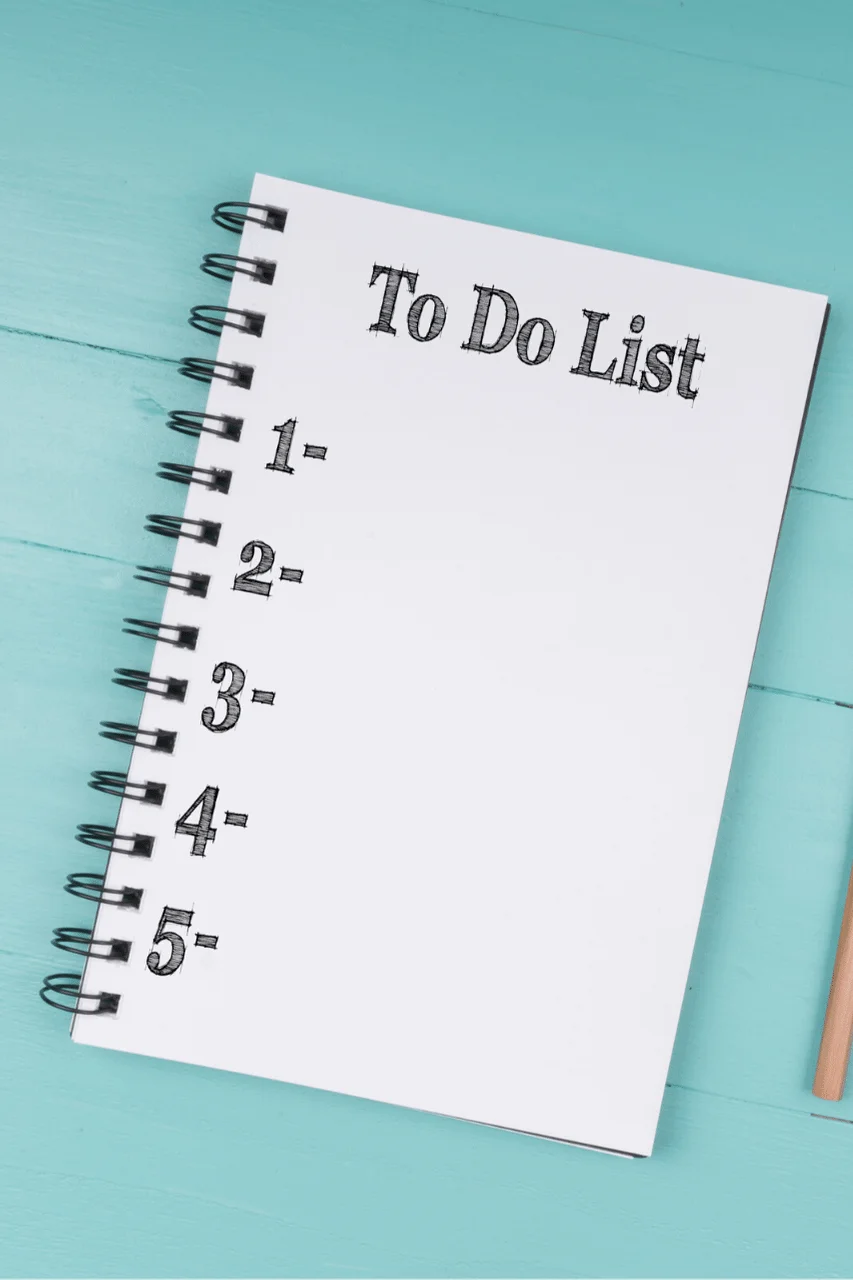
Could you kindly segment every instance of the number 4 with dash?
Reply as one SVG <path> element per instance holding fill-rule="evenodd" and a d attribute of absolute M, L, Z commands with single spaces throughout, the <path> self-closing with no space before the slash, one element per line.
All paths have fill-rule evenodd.
<path fill-rule="evenodd" d="M 208 786 L 192 803 L 185 813 L 175 823 L 175 833 L 192 836 L 193 842 L 190 855 L 204 856 L 206 852 L 206 845 L 216 839 L 216 829 L 212 824 L 220 788 Z M 248 822 L 248 814 L 225 809 L 224 825 L 245 828 Z M 193 823 L 189 820 L 198 810 L 198 820 Z"/>

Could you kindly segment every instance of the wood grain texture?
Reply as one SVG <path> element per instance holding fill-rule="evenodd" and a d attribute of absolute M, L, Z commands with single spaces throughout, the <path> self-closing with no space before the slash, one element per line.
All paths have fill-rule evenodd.
<path fill-rule="evenodd" d="M 5 431 L 0 486 L 0 575 L 4 600 L 3 887 L 0 899 L 0 1274 L 11 1276 L 535 1275 L 764 1276 L 846 1275 L 853 1271 L 847 1188 L 853 1171 L 853 1098 L 822 1108 L 809 1092 L 851 855 L 853 712 L 853 612 L 853 264 L 848 247 L 853 171 L 845 162 L 853 120 L 853 11 L 840 0 L 640 0 L 479 0 L 182 0 L 36 0 L 0 12 L 2 143 L 0 346 Z M 133 718 L 137 695 L 109 683 L 113 666 L 146 666 L 147 643 L 120 634 L 121 617 L 158 609 L 158 589 L 133 580 L 133 564 L 163 558 L 142 517 L 173 506 L 172 487 L 153 475 L 160 458 L 187 460 L 188 443 L 162 427 L 166 407 L 200 407 L 201 392 L 174 372 L 178 355 L 211 350 L 184 322 L 191 303 L 222 301 L 220 286 L 197 273 L 202 252 L 234 247 L 207 219 L 215 199 L 243 198 L 255 169 L 421 207 L 830 293 L 834 310 L 773 576 L 654 1157 L 634 1163 L 333 1095 L 71 1045 L 64 1022 L 36 999 L 54 924 L 86 925 L 86 906 L 61 892 L 67 871 L 98 869 L 92 852 L 72 842 L 77 821 L 109 822 L 115 805 L 85 786 L 90 768 L 122 768 L 123 748 L 96 738 L 99 720 Z"/>

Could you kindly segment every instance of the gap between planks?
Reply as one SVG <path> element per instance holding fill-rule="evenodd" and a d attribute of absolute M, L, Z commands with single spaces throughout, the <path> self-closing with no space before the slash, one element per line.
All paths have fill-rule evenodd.
<path fill-rule="evenodd" d="M 502 12 L 471 4 L 460 3 L 456 0 L 420 0 L 420 3 L 447 10 L 466 13 L 487 19 L 526 25 L 583 37 L 593 40 L 606 41 L 699 61 L 734 67 L 769 75 L 777 75 L 850 91 L 853 87 L 850 83 L 787 69 L 708 54 L 650 41 L 640 40 L 634 37 L 572 26 L 552 20 Z"/>

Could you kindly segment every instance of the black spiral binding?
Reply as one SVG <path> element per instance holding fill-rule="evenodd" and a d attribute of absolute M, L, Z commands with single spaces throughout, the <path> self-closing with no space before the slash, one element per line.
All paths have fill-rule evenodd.
<path fill-rule="evenodd" d="M 82 974 L 60 972 L 45 976 L 39 995 L 50 1006 L 75 1015 L 116 1015 L 122 996 L 112 991 L 90 992 L 81 990 Z M 105 873 L 79 872 L 68 875 L 65 890 L 78 899 L 138 911 L 144 891 L 131 885 L 106 884 Z M 66 953 L 126 964 L 131 952 L 131 942 L 118 938 L 96 938 L 92 929 L 77 927 L 55 928 L 52 944 Z M 119 833 L 114 826 L 86 823 L 79 825 L 76 839 L 91 849 L 149 859 L 154 851 L 154 837 L 141 832 Z M 99 769 L 93 773 L 89 785 L 100 793 L 146 805 L 162 806 L 167 786 L 159 781 L 130 779 L 127 773 Z M 204 305 L 192 308 L 189 321 L 197 329 L 217 336 L 227 327 L 260 339 L 266 318 L 261 312 Z M 283 232 L 288 211 L 275 207 L 244 202 L 227 202 L 216 205 L 211 218 L 218 226 L 239 234 L 247 221 L 274 232 Z M 236 416 L 177 409 L 169 414 L 169 428 L 197 439 L 203 432 L 237 444 L 244 422 Z M 215 253 L 205 255 L 200 266 L 207 275 L 226 281 L 241 273 L 259 284 L 270 285 L 275 278 L 276 263 L 267 259 Z M 249 364 L 186 357 L 180 361 L 179 372 L 192 380 L 210 383 L 218 378 L 237 388 L 251 389 L 254 371 Z M 214 547 L 219 541 L 221 523 L 159 514 L 148 515 L 146 529 L 170 539 L 186 538 Z M 100 736 L 126 745 L 145 747 L 153 752 L 172 753 L 178 734 L 161 729 L 147 730 L 131 723 L 104 721 Z M 116 668 L 113 682 L 136 691 L 155 694 L 165 699 L 183 701 L 187 691 L 187 680 L 158 676 L 133 668 Z M 233 474 L 225 468 L 204 468 L 161 462 L 158 476 L 182 485 L 198 484 L 213 492 L 227 496 Z M 199 628 L 127 617 L 124 629 L 129 634 L 191 650 L 196 648 Z M 198 598 L 206 597 L 210 582 L 209 574 L 178 572 L 168 567 L 139 565 L 136 578 Z"/>
<path fill-rule="evenodd" d="M 116 668 L 113 683 L 145 693 L 151 693 L 170 700 L 184 701 L 188 684 L 186 680 L 169 677 L 155 677 L 150 674 L 138 669 Z"/>
<path fill-rule="evenodd" d="M 254 370 L 251 366 L 233 362 L 225 362 L 193 357 L 183 357 L 179 365 L 179 372 L 190 379 L 209 383 L 217 379 L 222 380 L 234 386 L 247 390 L 251 388 Z"/>
<path fill-rule="evenodd" d="M 158 806 L 162 805 L 165 793 L 165 785 L 158 782 L 137 782 L 129 780 L 126 773 L 98 770 L 93 772 L 88 786 L 98 791 L 121 799 L 128 798 Z"/>
<path fill-rule="evenodd" d="M 100 824 L 83 823 L 78 825 L 77 840 L 85 845 L 108 852 L 118 851 L 133 856 L 151 857 L 154 846 L 154 837 L 137 833 L 130 835 L 120 835 L 115 828 Z"/>
<path fill-rule="evenodd" d="M 277 264 L 264 259 L 248 258 L 232 255 L 215 253 L 204 255 L 201 264 L 201 270 L 216 278 L 231 282 L 235 274 L 245 274 L 255 281 L 264 284 L 273 284 Z"/>
<path fill-rule="evenodd" d="M 179 590 L 188 595 L 202 598 L 206 597 L 210 581 L 209 575 L 192 572 L 177 572 L 165 566 L 146 566 L 140 565 L 136 568 L 140 571 L 134 575 L 137 579 L 160 586 L 169 587 Z"/>
<path fill-rule="evenodd" d="M 174 539 L 184 537 L 213 546 L 217 545 L 221 528 L 221 523 L 204 520 L 198 520 L 155 513 L 147 517 L 146 531 Z"/>
<path fill-rule="evenodd" d="M 132 944 L 125 940 L 113 939 L 108 940 L 94 938 L 92 930 L 77 928 L 56 928 L 54 932 L 53 945 L 60 949 L 76 954 L 126 962 L 129 958 Z"/>
<path fill-rule="evenodd" d="M 172 430 L 198 439 L 202 433 L 212 434 L 238 443 L 242 431 L 243 423 L 242 419 L 227 415 L 210 414 L 192 411 L 171 411 L 167 424 Z M 206 426 L 205 422 L 217 422 L 220 426 Z"/>
<path fill-rule="evenodd" d="M 195 649 L 199 633 L 198 628 L 159 623 L 149 620 L 130 618 L 125 618 L 124 622 L 131 625 L 122 628 L 126 633 L 134 635 L 161 643 L 168 643 L 181 648 Z"/>
<path fill-rule="evenodd" d="M 202 305 L 191 308 L 189 324 L 201 331 L 216 336 L 220 336 L 224 328 L 233 328 L 241 332 L 258 337 L 262 336 L 265 317 L 257 312 L 218 306 Z M 239 317 L 231 320 L 227 317 Z"/>
<path fill-rule="evenodd" d="M 188 486 L 192 484 L 197 484 L 215 492 L 228 494 L 233 473 L 229 470 L 217 468 L 199 468 L 182 464 L 165 462 L 160 464 L 160 469 L 157 473 L 158 477 Z"/>

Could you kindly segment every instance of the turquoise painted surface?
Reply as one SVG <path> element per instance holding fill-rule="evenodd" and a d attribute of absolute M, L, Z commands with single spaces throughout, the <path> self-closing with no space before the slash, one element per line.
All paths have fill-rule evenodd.
<path fill-rule="evenodd" d="M 833 704 L 853 700 L 853 257 L 850 253 L 853 9 L 843 0 L 604 0 L 594 7 L 574 0 L 202 0 L 32 0 L 0 10 L 0 385 L 3 389 L 0 548 L 3 601 L 2 884 L 0 906 L 0 1274 L 14 1276 L 535 1275 L 584 1276 L 824 1276 L 853 1274 L 853 1101 L 817 1107 L 808 1090 L 850 853 L 853 812 L 853 714 Z M 834 311 L 779 550 L 654 1158 L 632 1163 L 355 1100 L 70 1045 L 63 1020 L 37 1001 L 38 981 L 57 960 L 48 943 L 53 924 L 88 922 L 61 887 L 67 870 L 97 868 L 72 836 L 77 821 L 109 821 L 112 806 L 85 786 L 90 767 L 121 768 L 122 751 L 96 738 L 99 719 L 132 717 L 133 695 L 109 683 L 114 665 L 146 665 L 145 643 L 120 635 L 120 618 L 158 608 L 157 590 L 132 579 L 133 563 L 163 558 L 141 520 L 171 503 L 155 462 L 187 455 L 183 440 L 163 430 L 163 409 L 201 401 L 173 364 L 180 354 L 210 350 L 184 323 L 191 303 L 222 300 L 216 285 L 196 271 L 202 252 L 234 247 L 207 219 L 214 199 L 243 197 L 255 169 L 431 209 L 828 292 Z"/>

